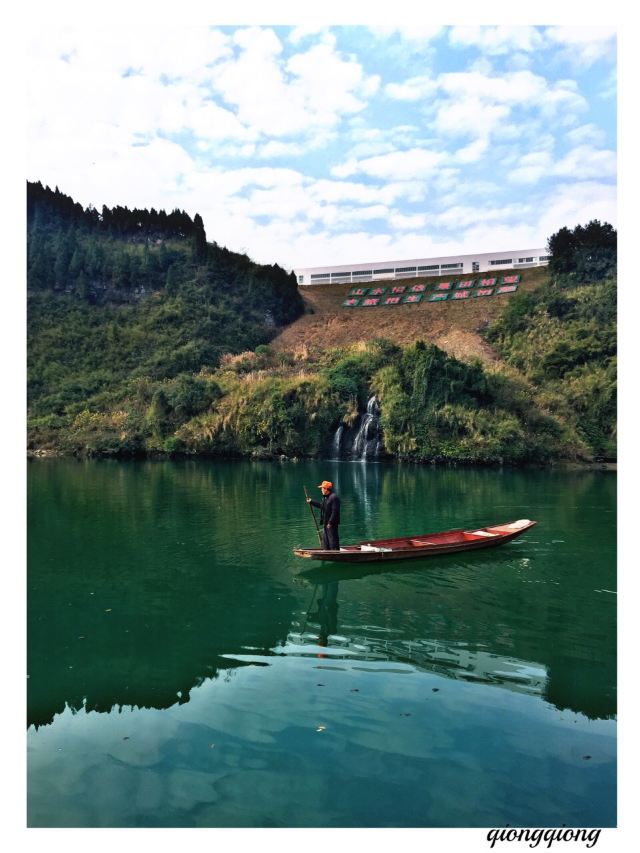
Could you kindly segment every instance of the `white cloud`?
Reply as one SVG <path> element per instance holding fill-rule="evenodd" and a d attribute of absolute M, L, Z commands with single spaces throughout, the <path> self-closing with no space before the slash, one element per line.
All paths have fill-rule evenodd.
<path fill-rule="evenodd" d="M 452 45 L 462 47 L 475 47 L 484 53 L 491 55 L 507 54 L 516 51 L 531 52 L 537 50 L 541 45 L 543 40 L 541 34 L 535 27 L 527 26 L 456 26 L 449 31 L 449 40 Z"/>
<path fill-rule="evenodd" d="M 295 134 L 311 134 L 317 129 L 333 128 L 344 117 L 361 111 L 379 86 L 379 77 L 365 73 L 361 65 L 353 58 L 345 59 L 336 52 L 333 37 L 314 44 L 304 52 L 294 54 L 285 62 L 281 57 L 283 46 L 275 33 L 270 29 L 250 28 L 237 31 L 233 41 L 241 49 L 238 56 L 218 64 L 214 70 L 213 85 L 227 103 L 235 108 L 239 119 L 246 125 L 267 136 L 280 137 Z"/>
<path fill-rule="evenodd" d="M 135 25 L 124 28 L 109 26 L 91 29 L 67 27 L 63 30 L 49 29 L 34 29 L 29 38 L 28 49 L 31 63 L 49 64 L 63 57 L 80 73 L 92 72 L 121 74 L 131 71 L 152 78 L 188 79 L 192 83 L 199 83 L 209 78 L 211 65 L 230 55 L 230 39 L 218 30 L 201 27 L 165 27 L 149 22 L 143 29 Z"/>
<path fill-rule="evenodd" d="M 428 110 L 433 113 L 432 125 L 439 133 L 449 135 L 468 135 L 487 138 L 506 125 L 513 111 L 517 111 L 521 124 L 523 112 L 537 112 L 547 120 L 553 118 L 568 123 L 575 122 L 577 115 L 588 106 L 573 80 L 562 80 L 551 83 L 545 78 L 528 70 L 509 71 L 501 74 L 487 73 L 476 66 L 474 70 L 447 73 L 434 77 L 423 75 L 409 78 L 403 82 L 390 83 L 385 88 L 386 95 L 393 99 L 407 101 L 427 101 Z"/>
<path fill-rule="evenodd" d="M 617 94 L 617 67 L 614 66 L 607 75 L 600 87 L 598 94 L 605 99 L 616 98 Z"/>
<path fill-rule="evenodd" d="M 552 26 L 545 29 L 545 37 L 548 43 L 564 48 L 563 54 L 565 58 L 582 67 L 588 67 L 599 60 L 604 59 L 615 61 L 616 51 L 616 30 L 610 27 L 572 26 Z"/>
<path fill-rule="evenodd" d="M 308 185 L 307 190 L 310 197 L 327 202 L 354 202 L 362 205 L 379 203 L 389 205 L 398 200 L 409 198 L 415 185 L 413 181 L 407 182 L 386 182 L 381 185 L 365 184 L 353 181 L 335 181 L 320 179 Z M 411 200 L 416 200 L 414 195 Z"/>
<path fill-rule="evenodd" d="M 295 27 L 289 35 L 289 41 L 293 44 L 298 44 L 302 41 L 312 36 L 326 33 L 326 27 L 322 26 L 317 26 L 306 25 Z"/>
<path fill-rule="evenodd" d="M 548 151 L 530 152 L 521 157 L 518 166 L 508 174 L 508 178 L 511 183 L 522 184 L 534 184 L 550 173 L 552 166 L 552 157 Z"/>
<path fill-rule="evenodd" d="M 550 85 L 547 79 L 528 70 L 508 72 L 498 75 L 488 75 L 477 72 L 456 72 L 440 75 L 438 85 L 450 97 L 478 98 L 482 101 L 505 105 L 511 107 L 519 105 L 547 110 L 550 100 L 556 108 L 561 105 L 565 109 L 586 108 L 586 102 L 578 93 L 575 81 L 562 80 Z"/>
<path fill-rule="evenodd" d="M 422 100 L 427 98 L 434 94 L 437 89 L 437 84 L 435 80 L 425 75 L 411 78 L 400 84 L 392 83 L 386 85 L 385 91 L 388 96 L 395 100 L 413 101 Z"/>
<path fill-rule="evenodd" d="M 562 177 L 570 177 L 574 179 L 606 178 L 615 177 L 616 173 L 616 156 L 614 151 L 595 149 L 587 144 L 576 147 L 554 165 L 553 174 Z"/>
<path fill-rule="evenodd" d="M 74 140 L 63 135 L 51 137 L 46 147 L 31 148 L 28 159 L 28 173 L 31 180 L 39 179 L 59 186 L 62 190 L 84 205 L 127 205 L 131 207 L 150 207 L 149 187 L 153 187 L 153 199 L 163 198 L 168 209 L 183 205 L 175 203 L 182 191 L 181 182 L 194 171 L 194 162 L 181 147 L 167 140 L 153 139 L 149 144 L 135 147 L 123 132 L 106 125 L 93 128 L 94 135 L 89 146 L 86 139 L 78 139 L 74 146 Z"/>
<path fill-rule="evenodd" d="M 437 226 L 457 231 L 477 224 L 480 218 L 483 223 L 494 222 L 504 222 L 508 220 L 524 220 L 530 218 L 532 208 L 528 205 L 519 203 L 510 205 L 500 206 L 489 205 L 485 207 L 458 205 L 450 207 L 446 210 L 434 216 L 431 221 Z"/>
<path fill-rule="evenodd" d="M 432 151 L 421 148 L 415 148 L 409 150 L 393 152 L 346 163 L 341 167 L 335 167 L 331 172 L 338 177 L 344 177 L 359 172 L 375 178 L 390 180 L 400 180 L 423 179 L 432 176 L 445 159 L 445 155 L 440 152 Z"/>
<path fill-rule="evenodd" d="M 488 139 L 484 137 L 477 139 L 463 148 L 457 150 L 454 157 L 455 161 L 459 163 L 466 164 L 476 163 L 483 158 L 489 147 Z"/>
<path fill-rule="evenodd" d="M 427 222 L 427 216 L 424 214 L 414 214 L 408 215 L 395 212 L 389 216 L 389 223 L 393 228 L 404 231 L 419 229 L 424 228 Z"/>
<path fill-rule="evenodd" d="M 602 145 L 606 137 L 604 131 L 591 123 L 582 125 L 566 133 L 565 136 L 571 143 L 575 145 L 591 143 L 595 145 Z"/>
<path fill-rule="evenodd" d="M 541 206 L 542 215 L 539 224 L 540 232 L 549 236 L 563 226 L 573 228 L 578 224 L 585 224 L 593 219 L 608 222 L 615 226 L 617 221 L 616 187 L 595 181 L 589 182 L 557 184 L 550 192 L 545 204 Z"/>
<path fill-rule="evenodd" d="M 560 159 L 555 162 L 548 151 L 533 152 L 521 157 L 516 168 L 509 173 L 508 178 L 511 183 L 533 184 L 544 178 L 556 177 L 569 178 L 579 181 L 593 178 L 604 179 L 615 177 L 616 171 L 616 161 L 615 152 L 610 150 L 596 149 L 586 144 L 577 146 Z"/>
<path fill-rule="evenodd" d="M 375 26 L 369 27 L 370 32 L 377 38 L 382 39 L 388 39 L 398 34 L 403 41 L 408 42 L 428 43 L 441 35 L 445 28 L 439 25 L 415 25 L 388 26 Z"/>
<path fill-rule="evenodd" d="M 508 118 L 510 111 L 508 106 L 502 104 L 490 103 L 477 97 L 462 97 L 458 99 L 453 99 L 439 102 L 434 123 L 437 130 L 444 134 L 456 136 L 461 135 L 468 135 L 485 137 L 490 135 Z"/>
<path fill-rule="evenodd" d="M 257 155 L 260 159 L 264 159 L 284 157 L 294 157 L 303 155 L 306 151 L 306 147 L 303 144 L 284 142 L 276 140 L 272 140 L 259 147 Z"/>

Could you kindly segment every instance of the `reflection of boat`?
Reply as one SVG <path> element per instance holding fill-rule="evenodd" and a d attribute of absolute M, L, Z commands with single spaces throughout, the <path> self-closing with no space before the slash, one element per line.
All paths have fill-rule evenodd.
<path fill-rule="evenodd" d="M 341 562 L 358 562 L 418 558 L 432 555 L 474 550 L 505 543 L 514 539 L 537 523 L 527 519 L 521 519 L 516 521 L 469 530 L 460 529 L 436 533 L 429 533 L 417 536 L 376 540 L 343 546 L 338 550 L 312 549 L 296 548 L 293 553 L 297 556 L 310 559 Z"/>

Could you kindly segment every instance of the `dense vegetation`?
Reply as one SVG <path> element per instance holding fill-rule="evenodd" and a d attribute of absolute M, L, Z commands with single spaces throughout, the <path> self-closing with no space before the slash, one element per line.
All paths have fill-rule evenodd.
<path fill-rule="evenodd" d="M 595 221 L 573 231 L 563 228 L 549 239 L 551 277 L 543 286 L 534 292 L 520 294 L 511 301 L 488 333 L 488 339 L 507 363 L 514 366 L 531 383 L 535 397 L 544 408 L 574 425 L 576 437 L 596 456 L 614 458 L 616 451 L 616 324 L 617 290 L 616 263 L 616 232 L 608 225 Z"/>
<path fill-rule="evenodd" d="M 552 257 L 549 280 L 540 288 L 513 296 L 486 336 L 504 360 L 498 369 L 456 360 L 423 340 L 403 348 L 384 340 L 360 342 L 312 356 L 303 348 L 295 353 L 276 352 L 267 345 L 273 326 L 289 322 L 303 310 L 294 280 L 277 267 L 262 267 L 206 241 L 201 220 L 176 211 L 168 215 L 151 211 L 85 211 L 63 195 L 32 184 L 29 215 L 30 420 L 29 446 L 79 454 L 187 453 L 262 457 L 322 455 L 339 423 L 353 425 L 372 392 L 379 398 L 385 449 L 393 457 L 417 461 L 524 462 L 615 457 L 615 230 L 599 223 L 559 232 L 548 241 Z"/>
<path fill-rule="evenodd" d="M 103 207 L 101 214 L 91 208 L 84 210 L 69 197 L 38 184 L 28 184 L 28 381 L 30 426 L 37 431 L 67 429 L 83 410 L 107 412 L 126 394 L 131 383 L 144 376 L 149 381 L 181 377 L 184 383 L 202 369 L 215 368 L 222 354 L 253 348 L 268 341 L 276 328 L 289 322 L 303 311 L 294 276 L 277 266 L 259 266 L 246 257 L 207 242 L 202 220 L 177 210 L 171 213 Z"/>

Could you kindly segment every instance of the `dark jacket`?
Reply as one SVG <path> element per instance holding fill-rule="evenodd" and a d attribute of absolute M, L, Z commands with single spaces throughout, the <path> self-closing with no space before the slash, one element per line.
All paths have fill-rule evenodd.
<path fill-rule="evenodd" d="M 320 509 L 320 522 L 325 526 L 329 524 L 337 527 L 340 523 L 340 500 L 337 494 L 332 491 L 329 495 L 324 496 L 321 503 L 312 500 L 311 505 Z"/>

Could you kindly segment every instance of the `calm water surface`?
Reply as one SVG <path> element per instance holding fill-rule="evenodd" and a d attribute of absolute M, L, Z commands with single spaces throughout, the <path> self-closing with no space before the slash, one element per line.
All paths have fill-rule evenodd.
<path fill-rule="evenodd" d="M 143 827 L 350 827 L 613 826 L 616 821 L 616 671 L 615 474 L 595 473 L 485 471 L 352 463 L 75 462 L 37 460 L 29 465 L 28 680 L 28 813 L 30 826 Z M 520 539 L 496 549 L 375 567 L 336 567 L 295 559 L 290 550 L 318 541 L 301 487 L 314 488 L 324 477 L 334 481 L 343 501 L 343 542 L 529 518 L 540 523 Z"/>

